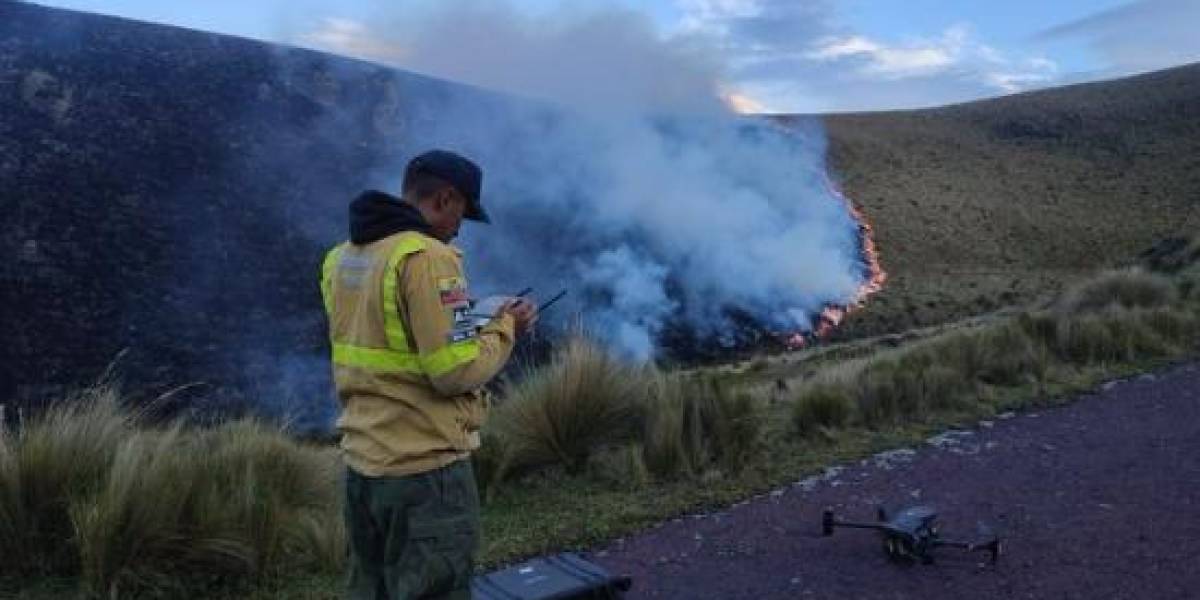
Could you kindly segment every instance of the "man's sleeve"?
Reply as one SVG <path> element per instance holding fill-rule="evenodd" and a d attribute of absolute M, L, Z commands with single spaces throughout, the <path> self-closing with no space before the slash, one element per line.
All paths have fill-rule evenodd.
<path fill-rule="evenodd" d="M 428 250 L 412 254 L 402 265 L 400 276 L 402 283 L 398 291 L 400 304 L 406 308 L 412 345 L 417 353 L 423 370 L 439 393 L 450 396 L 457 395 L 479 388 L 495 376 L 507 362 L 514 345 L 514 320 L 508 315 L 493 319 L 481 329 L 476 329 L 470 311 L 469 297 L 459 258 L 452 253 Z"/>

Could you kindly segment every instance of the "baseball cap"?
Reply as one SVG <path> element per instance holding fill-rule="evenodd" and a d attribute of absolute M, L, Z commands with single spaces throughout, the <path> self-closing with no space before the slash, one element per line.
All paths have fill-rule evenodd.
<path fill-rule="evenodd" d="M 490 218 L 482 206 L 480 199 L 482 172 L 479 166 L 470 160 L 456 153 L 444 150 L 436 149 L 418 155 L 409 162 L 405 171 L 405 180 L 416 174 L 432 175 L 450 184 L 467 200 L 467 208 L 464 214 L 464 218 L 490 224 Z"/>

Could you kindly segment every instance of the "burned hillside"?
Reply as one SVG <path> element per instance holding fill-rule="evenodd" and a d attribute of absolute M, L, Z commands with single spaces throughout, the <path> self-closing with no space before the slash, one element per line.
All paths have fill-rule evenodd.
<path fill-rule="evenodd" d="M 787 127 L 726 112 L 670 114 L 630 111 L 594 114 L 493 93 L 337 57 L 210 34 L 6 2 L 0 9 L 1 168 L 6 186 L 2 197 L 12 216 L 0 242 L 17 260 L 3 266 L 5 324 L 13 334 L 0 384 L 20 404 L 33 403 L 98 376 L 120 354 L 116 372 L 147 398 L 186 385 L 171 406 L 227 408 L 249 403 L 268 412 L 329 415 L 325 337 L 315 279 L 323 250 L 343 237 L 347 201 L 366 187 L 397 191 L 401 164 L 418 150 L 444 146 L 462 150 L 485 165 L 492 215 L 505 225 L 464 240 L 481 294 L 529 286 L 548 296 L 563 288 L 574 291 L 555 310 L 565 321 L 579 315 L 613 348 L 639 360 L 657 356 L 663 342 L 679 346 L 681 357 L 709 357 L 765 339 L 788 340 L 826 324 L 825 308 L 855 303 L 877 288 L 858 213 L 831 185 L 824 165 L 825 135 L 818 119 L 801 119 Z"/>
<path fill-rule="evenodd" d="M 3 351 L 0 394 L 20 402 L 37 400 L 98 376 L 126 348 L 118 369 L 153 394 L 192 381 L 235 386 L 252 395 L 251 381 L 298 391 L 326 378 L 320 364 L 286 364 L 287 357 L 318 355 L 324 345 L 315 280 L 319 257 L 336 226 L 344 221 L 345 204 L 379 169 L 397 163 L 403 122 L 396 85 L 422 92 L 404 98 L 406 116 L 419 119 L 419 106 L 434 106 L 449 84 L 297 49 L 271 47 L 240 39 L 7 2 L 0 5 L 0 193 L 6 215 L 0 246 L 11 259 L 0 266 L 3 327 L 10 337 Z M 242 381 L 214 381 L 213 373 L 240 373 Z"/>

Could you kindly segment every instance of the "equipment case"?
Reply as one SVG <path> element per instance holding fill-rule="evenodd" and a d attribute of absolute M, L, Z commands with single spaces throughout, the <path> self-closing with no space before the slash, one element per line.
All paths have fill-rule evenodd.
<path fill-rule="evenodd" d="M 619 600 L 632 583 L 628 577 L 614 577 L 603 568 L 573 553 L 565 553 L 538 558 L 495 572 L 475 577 L 471 586 L 473 600 Z"/>

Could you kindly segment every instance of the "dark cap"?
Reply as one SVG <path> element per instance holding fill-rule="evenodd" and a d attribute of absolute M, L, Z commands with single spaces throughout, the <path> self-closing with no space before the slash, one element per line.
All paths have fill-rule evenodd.
<path fill-rule="evenodd" d="M 482 174 L 480 167 L 470 160 L 458 154 L 443 150 L 431 150 L 415 157 L 408 164 L 405 171 L 405 186 L 407 190 L 409 178 L 419 174 L 430 175 L 443 180 L 457 190 L 467 201 L 468 206 L 464 214 L 464 218 L 490 224 L 490 219 L 481 204 L 480 197 Z"/>

